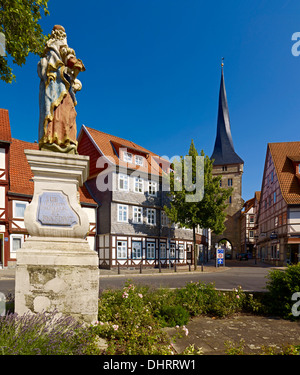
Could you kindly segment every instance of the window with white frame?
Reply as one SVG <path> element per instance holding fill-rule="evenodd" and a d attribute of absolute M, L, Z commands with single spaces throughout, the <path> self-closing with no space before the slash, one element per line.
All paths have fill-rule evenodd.
<path fill-rule="evenodd" d="M 128 207 L 127 205 L 123 205 L 119 204 L 118 207 L 118 221 L 121 222 L 128 222 Z"/>
<path fill-rule="evenodd" d="M 132 259 L 138 259 L 142 258 L 142 242 L 140 241 L 133 241 L 132 244 Z"/>
<path fill-rule="evenodd" d="M 154 209 L 147 209 L 147 223 L 151 225 L 155 225 L 156 223 L 156 210 Z"/>
<path fill-rule="evenodd" d="M 143 166 L 144 163 L 143 160 L 144 159 L 143 156 L 136 155 L 135 158 L 135 164 L 141 166 Z"/>
<path fill-rule="evenodd" d="M 161 242 L 160 245 L 160 258 L 162 259 L 166 259 L 167 257 L 166 244 L 165 242 Z"/>
<path fill-rule="evenodd" d="M 171 243 L 170 246 L 170 259 L 175 259 L 176 250 L 176 246 L 175 243 Z"/>
<path fill-rule="evenodd" d="M 133 223 L 136 223 L 141 224 L 143 221 L 143 208 L 141 207 L 133 207 Z"/>
<path fill-rule="evenodd" d="M 22 245 L 24 240 L 24 236 L 22 235 L 14 234 L 10 236 L 10 257 L 12 258 L 16 258 L 16 252 L 20 249 Z"/>
<path fill-rule="evenodd" d="M 127 259 L 127 241 L 117 241 L 117 258 L 120 259 Z"/>
<path fill-rule="evenodd" d="M 249 233 L 249 238 L 254 238 L 254 231 L 250 230 Z"/>
<path fill-rule="evenodd" d="M 127 152 L 123 152 L 123 159 L 125 162 L 132 163 L 133 157 L 132 153 Z"/>
<path fill-rule="evenodd" d="M 16 218 L 24 218 L 24 213 L 27 206 L 28 202 L 20 201 L 13 201 L 13 217 Z"/>
<path fill-rule="evenodd" d="M 147 259 L 154 259 L 155 257 L 155 242 L 147 242 Z"/>
<path fill-rule="evenodd" d="M 184 244 L 180 244 L 178 245 L 179 255 L 179 259 L 184 259 Z"/>
<path fill-rule="evenodd" d="M 148 186 L 148 191 L 149 195 L 156 196 L 157 194 L 157 182 L 151 181 L 149 181 Z"/>
<path fill-rule="evenodd" d="M 161 225 L 164 226 L 168 226 L 170 223 L 170 221 L 168 217 L 164 211 L 162 211 L 161 214 Z"/>
<path fill-rule="evenodd" d="M 134 182 L 134 191 L 137 193 L 142 193 L 144 192 L 143 185 L 143 179 L 139 177 L 135 177 Z"/>
<path fill-rule="evenodd" d="M 120 174 L 118 175 L 119 185 L 119 190 L 127 191 L 129 190 L 129 186 L 128 182 L 129 180 L 129 176 L 125 174 Z"/>

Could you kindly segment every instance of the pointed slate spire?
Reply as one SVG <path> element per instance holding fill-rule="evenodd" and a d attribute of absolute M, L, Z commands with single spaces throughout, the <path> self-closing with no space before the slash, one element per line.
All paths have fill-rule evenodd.
<path fill-rule="evenodd" d="M 244 162 L 236 153 L 234 149 L 231 132 L 230 121 L 228 107 L 225 85 L 223 68 L 224 64 L 222 58 L 222 67 L 220 88 L 219 97 L 218 119 L 217 124 L 217 132 L 214 149 L 211 159 L 214 159 L 213 165 L 217 165 L 238 164 L 243 164 Z"/>

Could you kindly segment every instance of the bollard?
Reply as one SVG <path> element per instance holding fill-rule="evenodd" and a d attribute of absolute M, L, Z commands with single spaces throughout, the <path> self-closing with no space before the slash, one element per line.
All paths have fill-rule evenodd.
<path fill-rule="evenodd" d="M 189 264 L 189 272 L 191 272 L 191 264 Z"/>
<path fill-rule="evenodd" d="M 118 264 L 118 274 L 120 274 L 120 264 Z"/>
<path fill-rule="evenodd" d="M 140 274 L 142 274 L 142 262 L 140 265 Z"/>
<path fill-rule="evenodd" d="M 174 272 L 177 272 L 177 266 L 175 262 L 174 268 Z"/>

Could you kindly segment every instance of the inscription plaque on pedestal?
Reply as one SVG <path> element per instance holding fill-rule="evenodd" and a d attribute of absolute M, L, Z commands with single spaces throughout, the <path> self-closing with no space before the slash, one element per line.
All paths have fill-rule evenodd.
<path fill-rule="evenodd" d="M 66 197 L 63 193 L 59 192 L 44 192 L 39 196 L 39 200 L 37 212 L 37 220 L 41 225 L 46 226 L 58 226 L 71 227 L 78 224 L 78 218 L 76 214 L 71 207 Z"/>

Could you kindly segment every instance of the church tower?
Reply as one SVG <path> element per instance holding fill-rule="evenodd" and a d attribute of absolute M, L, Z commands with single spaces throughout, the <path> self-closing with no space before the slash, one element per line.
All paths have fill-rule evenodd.
<path fill-rule="evenodd" d="M 224 79 L 223 62 L 222 63 L 221 80 L 220 87 L 218 112 L 217 131 L 214 149 L 211 158 L 213 161 L 213 176 L 223 176 L 220 183 L 223 188 L 233 188 L 232 194 L 228 201 L 228 206 L 226 210 L 227 215 L 225 222 L 226 230 L 220 235 L 214 235 L 212 232 L 212 246 L 224 239 L 230 242 L 232 249 L 231 256 L 235 258 L 236 253 L 240 252 L 241 240 L 240 220 L 241 210 L 244 202 L 242 198 L 242 177 L 244 161 L 235 152 L 232 138 L 227 99 Z"/>

